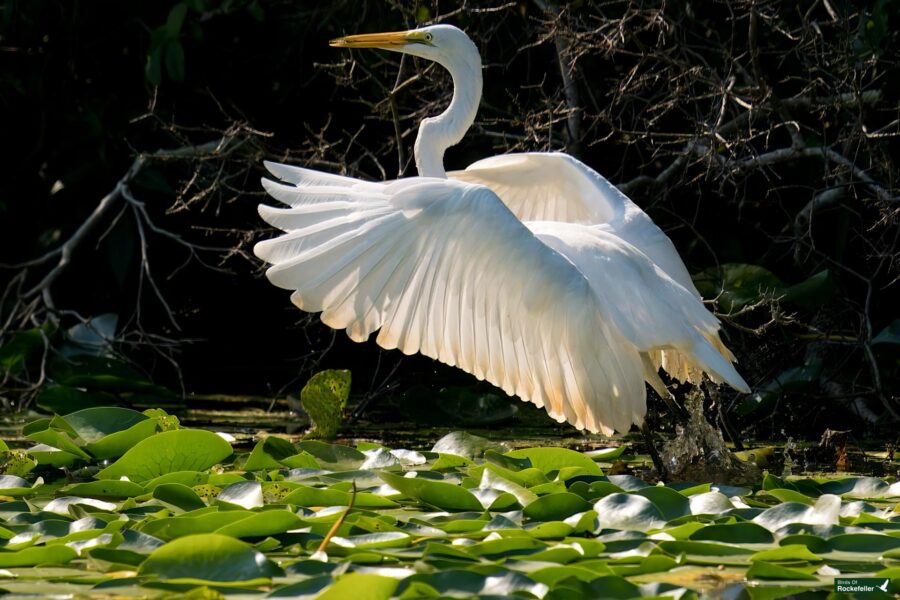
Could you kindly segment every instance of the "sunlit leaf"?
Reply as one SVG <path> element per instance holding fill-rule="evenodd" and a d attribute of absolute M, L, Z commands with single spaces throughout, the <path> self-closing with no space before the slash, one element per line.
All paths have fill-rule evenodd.
<path fill-rule="evenodd" d="M 164 579 L 180 579 L 219 582 L 248 581 L 269 578 L 283 574 L 278 566 L 247 544 L 233 538 L 218 534 L 201 534 L 181 537 L 158 548 L 142 563 L 139 570 L 140 574 L 151 574 Z"/>
<path fill-rule="evenodd" d="M 208 431 L 183 429 L 163 432 L 143 440 L 129 450 L 113 464 L 98 473 L 98 477 L 108 479 L 126 476 L 135 481 L 146 481 L 164 474 L 179 471 L 201 470 L 206 469 L 228 457 L 233 452 L 230 444 L 217 435 Z"/>
<path fill-rule="evenodd" d="M 315 374 L 305 385 L 300 394 L 300 401 L 303 408 L 309 415 L 312 427 L 305 437 L 312 438 L 322 438 L 329 439 L 335 436 L 343 418 L 343 411 L 349 396 L 351 381 L 350 371 L 344 370 L 327 370 Z"/>
<path fill-rule="evenodd" d="M 564 448 L 552 447 L 544 448 L 528 448 L 517 450 L 507 453 L 507 456 L 518 459 L 528 458 L 532 465 L 545 473 L 562 469 L 568 467 L 581 467 L 585 473 L 596 475 L 603 475 L 602 470 L 593 460 L 581 453 Z"/>
<path fill-rule="evenodd" d="M 356 573 L 350 573 L 338 578 L 335 583 L 326 589 L 321 595 L 317 596 L 317 600 L 345 600 L 349 598 L 356 600 L 388 600 L 398 585 L 398 581 L 394 578 L 372 574 Z"/>
<path fill-rule="evenodd" d="M 466 489 L 450 483 L 416 477 L 405 477 L 386 472 L 380 472 L 379 476 L 390 486 L 411 498 L 445 510 L 458 511 L 482 511 L 482 505 L 474 495 Z"/>

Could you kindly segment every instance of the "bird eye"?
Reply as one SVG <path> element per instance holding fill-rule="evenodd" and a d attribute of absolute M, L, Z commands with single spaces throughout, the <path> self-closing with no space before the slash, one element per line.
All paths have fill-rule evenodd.
<path fill-rule="evenodd" d="M 433 35 L 429 33 L 428 32 L 425 36 L 426 41 L 432 41 L 433 37 Z"/>

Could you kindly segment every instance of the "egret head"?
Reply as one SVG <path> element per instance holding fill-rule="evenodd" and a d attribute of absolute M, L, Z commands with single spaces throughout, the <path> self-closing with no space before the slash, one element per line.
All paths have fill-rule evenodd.
<path fill-rule="evenodd" d="M 352 35 L 331 40 L 330 45 L 334 47 L 349 48 L 377 48 L 409 54 L 439 63 L 453 73 L 457 67 L 464 66 L 480 69 L 480 56 L 476 46 L 463 31 L 452 25 L 440 24 L 406 31 Z"/>

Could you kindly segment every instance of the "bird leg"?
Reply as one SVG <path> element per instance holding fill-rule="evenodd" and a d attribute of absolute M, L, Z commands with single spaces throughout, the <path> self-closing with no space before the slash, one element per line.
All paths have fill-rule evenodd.
<path fill-rule="evenodd" d="M 668 472 L 656 448 L 652 434 L 645 420 L 640 426 L 640 430 L 657 473 L 660 481 L 665 481 L 668 477 Z"/>

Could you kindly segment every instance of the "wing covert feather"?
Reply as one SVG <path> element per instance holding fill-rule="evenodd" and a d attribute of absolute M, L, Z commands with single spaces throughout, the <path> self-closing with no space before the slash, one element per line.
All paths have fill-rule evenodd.
<path fill-rule="evenodd" d="M 268 167 L 277 175 L 287 174 L 288 184 L 265 181 L 266 190 L 292 208 L 261 207 L 260 212 L 268 221 L 287 230 L 282 236 L 257 244 L 257 255 L 273 264 L 266 273 L 273 284 L 293 291 L 292 300 L 305 311 L 322 312 L 321 319 L 332 328 L 345 329 L 352 339 L 362 342 L 378 329 L 377 344 L 409 354 L 417 352 L 458 367 L 548 410 L 552 417 L 592 431 L 625 431 L 642 420 L 646 409 L 642 359 L 632 343 L 605 320 L 609 318 L 582 273 L 569 260 L 537 239 L 488 188 L 450 180 L 415 178 L 382 184 L 337 180 L 333 185 L 314 171 Z"/>

